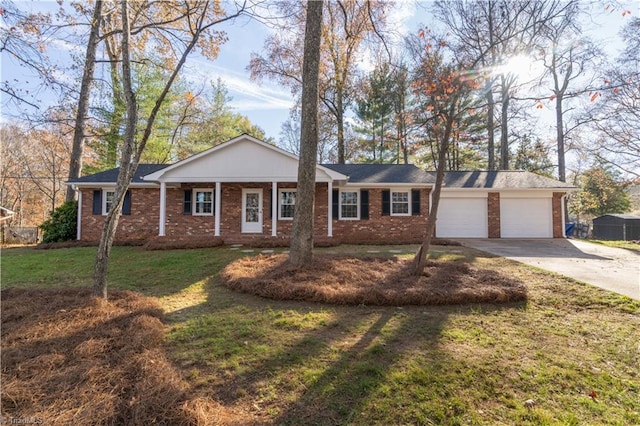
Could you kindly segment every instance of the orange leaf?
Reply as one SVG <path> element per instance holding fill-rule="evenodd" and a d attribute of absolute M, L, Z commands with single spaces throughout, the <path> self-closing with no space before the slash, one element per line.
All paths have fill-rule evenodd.
<path fill-rule="evenodd" d="M 420 38 L 424 38 L 425 36 L 424 30 L 420 29 L 418 34 Z"/>
<path fill-rule="evenodd" d="M 618 89 L 620 88 L 614 88 L 613 92 L 615 93 L 613 94 L 618 94 L 620 90 Z"/>
<path fill-rule="evenodd" d="M 592 95 L 591 96 L 590 101 L 593 102 L 598 98 L 600 94 L 597 92 L 596 92 Z"/>
<path fill-rule="evenodd" d="M 552 94 L 554 95 L 551 95 L 549 100 L 552 101 L 556 99 L 557 95 L 556 94 Z"/>

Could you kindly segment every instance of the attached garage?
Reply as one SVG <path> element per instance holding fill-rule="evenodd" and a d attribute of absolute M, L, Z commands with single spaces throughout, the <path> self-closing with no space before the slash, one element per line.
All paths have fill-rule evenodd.
<path fill-rule="evenodd" d="M 487 210 L 487 200 L 486 195 L 479 197 L 462 196 L 452 197 L 448 197 L 443 194 L 440 200 L 436 224 L 436 236 L 440 238 L 488 238 Z"/>
<path fill-rule="evenodd" d="M 505 198 L 505 194 L 503 193 L 500 200 L 500 226 L 502 238 L 553 238 L 553 233 L 552 196 L 541 198 Z"/>
<path fill-rule="evenodd" d="M 450 171 L 445 173 L 436 227 L 436 237 L 448 238 L 564 238 L 564 222 L 563 197 L 574 188 L 566 183 L 525 171 Z"/>

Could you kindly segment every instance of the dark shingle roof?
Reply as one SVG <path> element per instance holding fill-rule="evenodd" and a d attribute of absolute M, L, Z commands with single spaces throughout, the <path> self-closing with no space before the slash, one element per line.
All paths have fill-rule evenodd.
<path fill-rule="evenodd" d="M 534 173 L 526 171 L 450 171 L 445 173 L 444 182 L 444 187 L 449 188 L 474 188 L 497 189 L 541 189 L 562 188 L 566 189 L 573 188 L 573 186 L 564 182 L 538 175 Z M 435 180 L 436 172 L 428 172 Z"/>
<path fill-rule="evenodd" d="M 381 164 L 321 164 L 325 167 L 345 175 L 349 176 L 349 183 L 404 183 L 411 184 L 424 183 L 429 184 L 435 182 L 435 177 L 413 165 Z"/>
<path fill-rule="evenodd" d="M 68 181 L 68 183 L 116 183 L 119 171 L 119 167 L 112 169 Z M 133 178 L 132 183 L 144 183 L 143 176 L 153 173 L 168 166 L 165 164 L 139 164 Z"/>
<path fill-rule="evenodd" d="M 617 214 L 611 213 L 609 214 L 605 214 L 596 218 L 592 219 L 595 221 L 606 217 L 612 217 L 625 220 L 631 220 L 636 221 L 636 220 L 640 221 L 640 216 L 629 214 Z"/>

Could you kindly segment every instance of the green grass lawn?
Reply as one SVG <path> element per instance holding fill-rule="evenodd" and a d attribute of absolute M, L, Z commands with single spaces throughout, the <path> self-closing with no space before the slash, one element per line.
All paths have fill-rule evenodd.
<path fill-rule="evenodd" d="M 223 266 L 246 253 L 224 247 L 212 249 L 146 252 L 138 248 L 114 247 L 110 271 L 110 288 L 136 290 L 157 299 L 166 310 L 166 353 L 188 381 L 194 395 L 206 395 L 262 424 L 358 425 L 385 424 L 458 425 L 640 425 L 640 303 L 571 280 L 462 247 L 434 247 L 434 253 L 443 258 L 465 257 L 468 261 L 525 280 L 530 290 L 527 304 L 491 305 L 376 307 L 366 306 L 347 307 L 298 302 L 279 302 L 232 292 L 219 285 L 216 278 Z M 90 286 L 95 248 L 44 250 L 21 248 L 2 250 L 1 287 L 55 287 Z M 416 247 L 341 247 L 321 250 L 360 255 L 388 255 L 391 248 L 397 256 L 409 256 Z M 527 399 L 535 402 L 527 408 Z"/>
<path fill-rule="evenodd" d="M 640 252 L 640 244 L 630 241 L 619 241 L 597 240 L 586 240 L 586 241 L 607 246 L 611 247 L 620 248 L 631 250 L 638 252 Z"/>

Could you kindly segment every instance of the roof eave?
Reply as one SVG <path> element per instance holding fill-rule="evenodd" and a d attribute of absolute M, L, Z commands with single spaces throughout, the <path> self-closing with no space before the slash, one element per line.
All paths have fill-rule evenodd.
<path fill-rule="evenodd" d="M 65 182 L 65 185 L 74 187 L 79 189 L 84 188 L 95 188 L 114 187 L 118 184 L 115 182 Z M 129 188 L 157 188 L 160 186 L 156 183 L 150 182 L 137 182 L 129 184 Z"/>
<path fill-rule="evenodd" d="M 348 180 L 344 186 L 352 187 L 371 188 L 398 188 L 400 187 L 405 188 L 409 187 L 416 188 L 430 188 L 434 186 L 434 183 L 428 183 L 396 182 L 350 182 Z"/>

